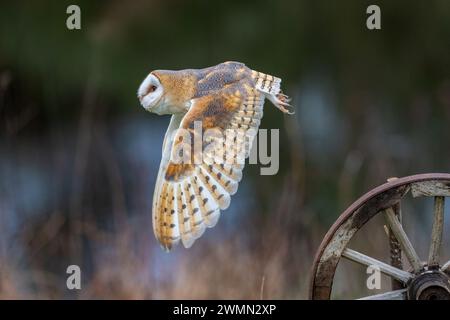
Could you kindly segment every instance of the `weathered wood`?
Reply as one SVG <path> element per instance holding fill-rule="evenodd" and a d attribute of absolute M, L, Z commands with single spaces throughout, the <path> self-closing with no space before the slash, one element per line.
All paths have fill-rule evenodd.
<path fill-rule="evenodd" d="M 441 271 L 449 275 L 450 277 L 450 261 L 446 262 L 441 268 Z"/>
<path fill-rule="evenodd" d="M 385 215 L 387 219 L 390 228 L 401 245 L 404 252 L 415 272 L 419 272 L 423 268 L 420 259 L 405 232 L 402 226 L 396 217 L 395 212 L 392 208 L 385 209 Z"/>
<path fill-rule="evenodd" d="M 410 189 L 409 185 L 401 186 L 387 190 L 381 194 L 378 195 L 366 201 L 366 203 L 358 209 L 353 216 L 353 223 L 352 227 L 356 227 L 359 229 L 368 221 L 379 212 L 391 207 L 400 202 L 403 197 L 408 193 Z"/>
<path fill-rule="evenodd" d="M 387 226 L 387 234 L 389 239 L 390 253 L 390 264 L 398 269 L 403 270 L 402 256 L 402 252 L 400 244 L 391 230 Z M 398 220 L 402 225 L 401 203 L 399 202 L 392 206 Z M 393 291 L 399 290 L 404 288 L 404 285 L 399 281 L 393 278 L 391 280 L 391 287 Z M 391 177 L 386 180 L 389 182 L 394 182 L 399 179 L 396 177 Z"/>
<path fill-rule="evenodd" d="M 401 290 L 397 290 L 379 294 L 375 295 L 373 295 L 358 299 L 359 300 L 406 300 L 407 294 L 407 289 L 399 289 Z"/>
<path fill-rule="evenodd" d="M 412 278 L 412 274 L 408 272 L 394 267 L 390 265 L 373 258 L 365 255 L 354 250 L 347 248 L 342 252 L 342 256 L 353 261 L 366 266 L 377 266 L 380 270 L 383 273 L 402 282 L 402 283 L 406 283 Z"/>
<path fill-rule="evenodd" d="M 390 264 L 398 269 L 403 270 L 402 255 L 401 245 L 390 228 L 388 228 L 389 241 L 390 247 Z M 396 217 L 402 225 L 402 220 L 401 207 L 400 202 L 393 206 Z M 399 290 L 404 288 L 402 283 L 395 279 L 391 279 L 391 284 L 392 290 Z"/>
<path fill-rule="evenodd" d="M 349 218 L 344 224 L 340 226 L 336 233 L 337 236 L 332 238 L 325 249 L 321 257 L 316 273 L 315 283 L 317 288 L 316 294 L 316 298 L 321 299 L 329 299 L 329 295 L 331 291 L 331 287 L 332 281 L 336 267 L 340 259 L 342 252 L 354 234 L 359 229 L 356 227 L 352 227 L 353 223 L 352 218 Z"/>
<path fill-rule="evenodd" d="M 439 265 L 439 252 L 441 245 L 442 241 L 442 237 L 444 222 L 444 214 L 445 198 L 440 196 L 436 196 L 434 204 L 434 215 L 431 240 L 429 255 L 428 260 L 428 266 L 435 266 Z"/>
<path fill-rule="evenodd" d="M 445 181 L 431 180 L 429 181 L 425 181 L 413 183 L 411 185 L 411 190 L 413 197 L 428 196 L 433 196 L 450 197 L 450 181 Z"/>

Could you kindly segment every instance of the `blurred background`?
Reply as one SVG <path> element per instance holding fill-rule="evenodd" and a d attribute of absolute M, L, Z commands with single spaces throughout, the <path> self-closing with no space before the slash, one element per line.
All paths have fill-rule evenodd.
<path fill-rule="evenodd" d="M 112 1 L 17 1 L 0 3 L 0 298 L 122 299 L 307 299 L 311 264 L 322 238 L 339 214 L 361 195 L 390 178 L 419 173 L 450 172 L 450 2 L 443 0 L 419 1 L 223 1 Z M 170 118 L 147 113 L 139 104 L 135 94 L 141 81 L 153 69 L 202 68 L 230 60 L 244 62 L 251 68 L 281 77 L 285 92 L 291 96 L 297 113 L 290 118 L 266 102 L 262 128 L 280 128 L 280 172 L 273 176 L 260 176 L 258 165 L 247 165 L 243 180 L 230 208 L 223 212 L 218 224 L 188 250 L 179 246 L 169 254 L 162 251 L 154 237 L 151 224 L 152 195 L 161 154 L 161 143 Z M 404 216 L 407 231 L 425 258 L 431 224 L 431 202 L 412 202 Z M 382 221 L 358 233 L 358 249 L 385 259 L 389 258 Z M 366 274 L 363 267 L 337 273 L 335 298 L 363 295 Z M 66 289 L 67 265 L 78 264 L 82 271 L 82 290 Z M 73 3 L 80 6 L 82 30 L 66 29 L 66 7 Z M 369 31 L 366 26 L 368 4 L 381 6 L 381 30 Z M 450 224 L 446 221 L 445 252 L 450 252 Z"/>

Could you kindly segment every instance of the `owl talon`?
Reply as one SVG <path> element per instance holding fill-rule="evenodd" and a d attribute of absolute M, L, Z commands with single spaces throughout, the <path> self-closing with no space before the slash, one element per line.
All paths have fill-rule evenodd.
<path fill-rule="evenodd" d="M 293 108 L 289 103 L 291 100 L 288 96 L 282 93 L 278 93 L 277 95 L 269 95 L 268 98 L 279 110 L 286 114 L 291 114 L 289 115 L 295 114 L 295 111 L 292 111 L 286 108 Z"/>
<path fill-rule="evenodd" d="M 291 98 L 290 98 L 286 95 L 280 92 L 281 93 L 277 94 L 278 101 L 279 100 L 283 102 L 288 103 L 291 101 Z"/>
<path fill-rule="evenodd" d="M 286 103 L 282 103 L 284 104 L 276 104 L 276 107 L 284 113 L 287 114 L 291 115 L 295 114 L 295 111 L 292 111 L 286 108 L 287 107 L 293 108 L 292 106 Z"/>

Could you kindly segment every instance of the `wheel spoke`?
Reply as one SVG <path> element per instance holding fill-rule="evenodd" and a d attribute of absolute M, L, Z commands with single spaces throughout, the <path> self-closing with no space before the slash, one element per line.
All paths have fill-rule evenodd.
<path fill-rule="evenodd" d="M 415 250 L 405 232 L 402 226 L 397 218 L 393 209 L 389 208 L 385 210 L 386 217 L 390 228 L 401 245 L 404 252 L 408 260 L 413 268 L 415 272 L 419 272 L 422 268 L 422 264 Z"/>
<path fill-rule="evenodd" d="M 407 289 L 399 289 L 401 290 L 397 290 L 370 296 L 364 297 L 357 300 L 406 300 L 406 297 Z"/>
<path fill-rule="evenodd" d="M 347 248 L 342 252 L 342 256 L 348 259 L 363 265 L 368 266 L 375 266 L 379 268 L 381 272 L 404 283 L 406 283 L 412 278 L 412 274 L 408 272 L 394 267 L 390 265 L 373 258 L 365 255 L 354 250 Z"/>
<path fill-rule="evenodd" d="M 390 248 L 390 265 L 391 265 L 399 269 L 403 270 L 402 255 L 401 245 L 393 233 L 390 229 L 386 227 L 389 240 Z M 402 221 L 401 206 L 400 202 L 399 202 L 393 206 L 394 211 L 397 218 L 401 225 Z M 394 279 L 392 279 L 391 284 L 392 290 L 399 290 L 404 288 L 401 283 Z"/>
<path fill-rule="evenodd" d="M 441 268 L 441 271 L 448 273 L 450 273 L 450 261 L 446 262 Z"/>
<path fill-rule="evenodd" d="M 434 203 L 434 218 L 433 222 L 431 243 L 430 248 L 428 260 L 428 266 L 435 266 L 439 264 L 439 251 L 441 246 L 444 221 L 444 212 L 445 198 L 440 196 L 436 196 Z"/>

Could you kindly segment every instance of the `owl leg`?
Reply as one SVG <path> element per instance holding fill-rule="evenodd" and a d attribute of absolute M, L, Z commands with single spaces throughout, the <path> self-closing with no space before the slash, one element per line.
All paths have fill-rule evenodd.
<path fill-rule="evenodd" d="M 290 110 L 286 107 L 293 108 L 289 103 L 291 100 L 288 96 L 284 94 L 280 91 L 281 92 L 275 95 L 273 94 L 269 94 L 265 96 L 280 110 L 284 113 L 287 114 L 293 114 L 296 112 Z"/>

